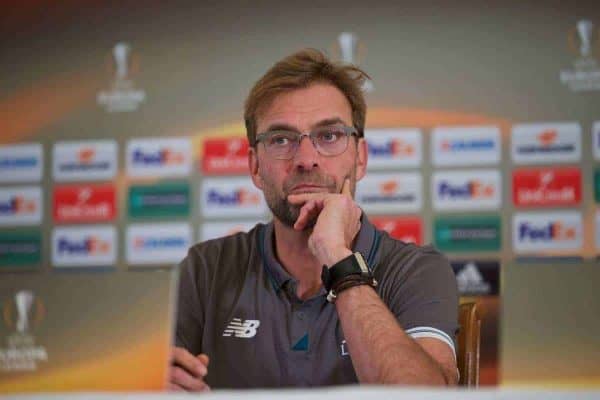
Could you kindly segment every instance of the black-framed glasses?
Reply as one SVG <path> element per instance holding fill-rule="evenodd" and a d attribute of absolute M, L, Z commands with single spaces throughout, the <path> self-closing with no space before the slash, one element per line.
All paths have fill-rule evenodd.
<path fill-rule="evenodd" d="M 283 130 L 274 130 L 262 133 L 256 136 L 257 143 L 262 143 L 267 154 L 277 159 L 286 160 L 293 158 L 297 151 L 303 137 L 309 137 L 316 150 L 323 156 L 332 157 L 342 154 L 347 148 L 350 136 L 354 135 L 359 136 L 358 132 L 355 127 L 343 126 L 323 126 L 315 129 L 309 133 L 300 133 L 295 131 Z"/>

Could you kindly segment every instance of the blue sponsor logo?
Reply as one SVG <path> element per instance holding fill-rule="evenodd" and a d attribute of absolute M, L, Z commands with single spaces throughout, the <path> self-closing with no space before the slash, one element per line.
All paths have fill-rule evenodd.
<path fill-rule="evenodd" d="M 186 239 L 179 237 L 166 237 L 164 238 L 138 238 L 134 239 L 134 248 L 139 250 L 144 249 L 148 250 L 155 249 L 164 249 L 185 248 L 189 247 Z"/>
<path fill-rule="evenodd" d="M 207 196 L 207 201 L 209 205 L 224 205 L 228 206 L 247 205 L 258 205 L 260 202 L 260 198 L 258 194 L 249 191 L 245 189 L 241 188 L 228 193 L 221 193 L 217 190 L 213 189 L 209 190 Z"/>
<path fill-rule="evenodd" d="M 496 145 L 496 141 L 489 139 L 480 139 L 476 140 L 454 140 L 452 141 L 446 140 L 441 143 L 441 150 L 449 152 L 457 152 L 480 151 L 487 151 L 495 149 Z"/>
<path fill-rule="evenodd" d="M 0 159 L 0 169 L 14 170 L 19 169 L 32 168 L 37 166 L 39 162 L 36 157 L 18 157 L 14 158 L 10 158 Z"/>

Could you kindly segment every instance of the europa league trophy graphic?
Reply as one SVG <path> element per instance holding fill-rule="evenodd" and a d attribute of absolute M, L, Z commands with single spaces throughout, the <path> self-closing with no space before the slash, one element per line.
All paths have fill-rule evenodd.
<path fill-rule="evenodd" d="M 127 78 L 128 76 L 128 60 L 131 48 L 130 45 L 124 42 L 119 42 L 114 46 L 113 51 L 113 56 L 115 61 L 116 67 L 116 74 L 115 85 L 118 87 L 127 86 L 129 82 Z"/>
<path fill-rule="evenodd" d="M 354 33 L 348 32 L 342 32 L 338 37 L 338 43 L 341 53 L 341 61 L 345 63 L 352 64 L 356 64 L 358 49 L 359 41 L 358 37 Z M 363 90 L 370 93 L 374 88 L 373 83 L 368 79 L 366 79 L 363 85 Z"/>
<path fill-rule="evenodd" d="M 591 46 L 593 30 L 593 23 L 589 20 L 581 20 L 577 22 L 576 28 L 581 43 L 580 48 L 580 53 L 582 57 L 587 57 L 591 56 Z"/>
<path fill-rule="evenodd" d="M 29 326 L 29 313 L 31 309 L 33 302 L 34 296 L 32 292 L 23 290 L 16 293 L 15 296 L 15 300 L 17 311 L 17 315 L 16 328 L 18 333 L 24 333 L 28 330 Z"/>

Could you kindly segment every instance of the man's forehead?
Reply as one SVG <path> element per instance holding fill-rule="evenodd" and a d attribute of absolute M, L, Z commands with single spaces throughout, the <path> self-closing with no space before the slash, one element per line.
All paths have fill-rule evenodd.
<path fill-rule="evenodd" d="M 352 125 L 352 113 L 350 104 L 342 92 L 334 86 L 329 84 L 314 84 L 306 88 L 296 89 L 277 95 L 257 116 L 257 124 L 258 132 L 262 132 L 272 126 L 289 126 L 301 130 L 308 129 L 321 124 L 326 121 L 340 121 L 345 124 Z"/>

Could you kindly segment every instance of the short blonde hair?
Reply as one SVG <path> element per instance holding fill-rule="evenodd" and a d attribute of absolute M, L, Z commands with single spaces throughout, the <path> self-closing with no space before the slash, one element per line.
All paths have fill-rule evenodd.
<path fill-rule="evenodd" d="M 366 116 L 366 105 L 363 93 L 362 86 L 369 75 L 354 65 L 331 62 L 321 51 L 314 49 L 303 49 L 282 59 L 267 71 L 253 86 L 245 103 L 244 116 L 248 140 L 251 146 L 256 146 L 257 124 L 256 119 L 258 114 L 273 101 L 276 96 L 287 91 L 304 88 L 314 83 L 321 82 L 328 83 L 336 87 L 343 93 L 350 103 L 352 114 L 353 126 L 357 129 L 359 138 L 364 136 L 364 128 Z"/>

